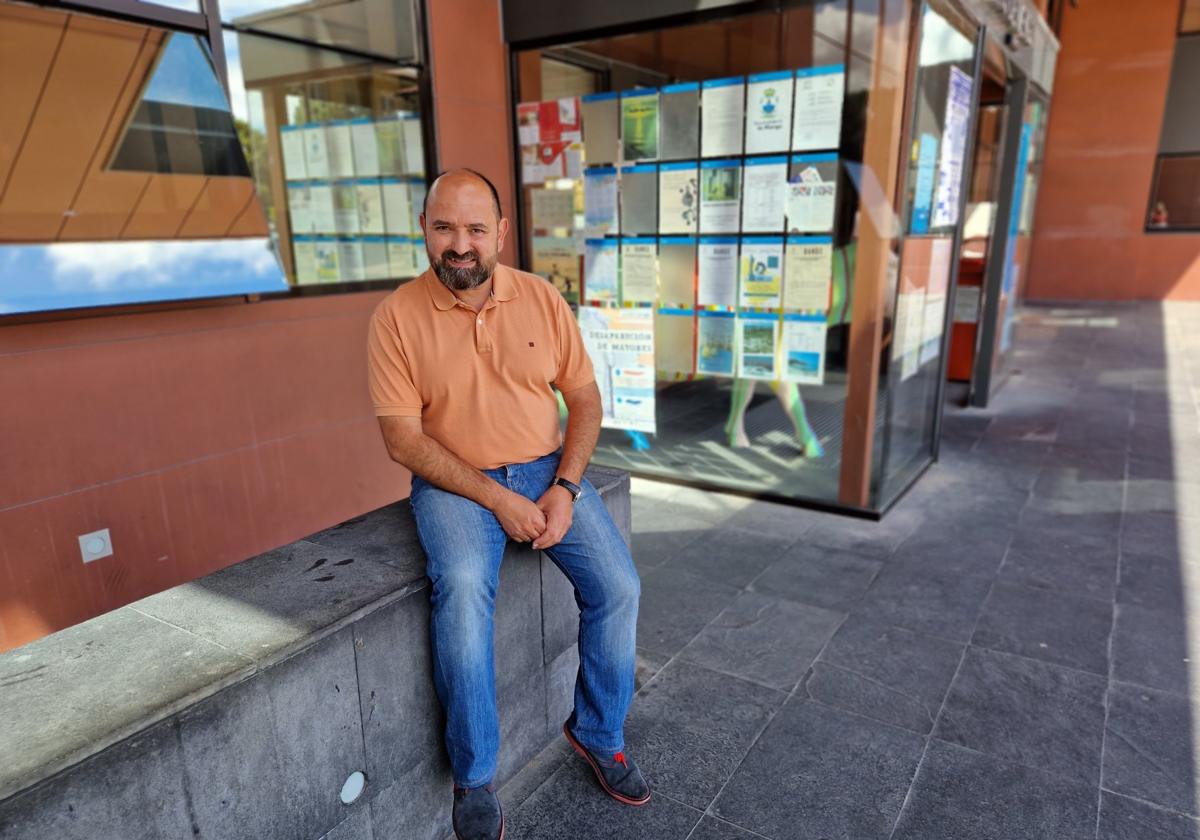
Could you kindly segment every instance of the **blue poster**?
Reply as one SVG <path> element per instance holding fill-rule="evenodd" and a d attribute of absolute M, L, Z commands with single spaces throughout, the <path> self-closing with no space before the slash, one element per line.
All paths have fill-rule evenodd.
<path fill-rule="evenodd" d="M 922 133 L 919 142 L 917 168 L 910 232 L 914 234 L 928 234 L 930 227 L 934 184 L 937 161 L 938 137 L 928 133 Z"/>

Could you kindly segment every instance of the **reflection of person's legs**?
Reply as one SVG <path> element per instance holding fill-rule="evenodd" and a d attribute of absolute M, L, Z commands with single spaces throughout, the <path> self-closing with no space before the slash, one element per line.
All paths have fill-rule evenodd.
<path fill-rule="evenodd" d="M 580 611 L 579 648 L 580 666 L 575 689 L 574 713 L 569 724 L 572 732 L 587 748 L 609 756 L 623 749 L 623 723 L 632 699 L 636 661 L 635 641 L 640 582 L 628 548 L 596 489 L 585 479 L 582 483 L 583 493 L 574 505 L 572 525 L 562 541 L 545 552 L 573 584 Z M 535 500 L 549 487 L 558 465 L 557 457 L 522 466 L 512 489 Z"/>
<path fill-rule="evenodd" d="M 824 452 L 818 438 L 807 419 L 805 405 L 795 382 L 772 382 L 771 386 L 793 425 L 796 438 L 803 450 L 805 457 L 814 458 L 823 457 Z"/>
<path fill-rule="evenodd" d="M 755 387 L 755 380 L 736 378 L 731 382 L 730 413 L 725 425 L 725 430 L 729 446 L 734 447 L 742 447 L 749 446 L 750 442 L 745 430 L 744 423 L 745 413 L 754 393 Z"/>
<path fill-rule="evenodd" d="M 496 769 L 499 740 L 493 649 L 494 625 L 494 600 L 507 536 L 492 513 L 471 500 L 440 489 L 414 477 L 411 500 L 420 540 L 427 556 L 427 574 L 431 581 L 431 633 L 435 687 L 446 714 L 445 740 L 456 786 L 475 788 L 491 782 Z"/>

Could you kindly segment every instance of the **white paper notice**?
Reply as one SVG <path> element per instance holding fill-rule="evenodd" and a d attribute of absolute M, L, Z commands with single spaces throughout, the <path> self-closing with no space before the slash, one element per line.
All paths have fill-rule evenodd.
<path fill-rule="evenodd" d="M 388 173 L 381 173 L 374 121 L 369 118 L 358 118 L 351 121 L 351 135 L 356 175 L 360 177 L 373 177 Z"/>
<path fill-rule="evenodd" d="M 832 239 L 828 237 L 801 237 L 791 236 L 787 238 L 785 257 L 783 305 L 786 310 L 826 313 L 829 306 L 832 275 Z"/>
<path fill-rule="evenodd" d="M 745 154 L 749 155 L 774 152 L 786 152 L 789 147 L 789 133 L 791 129 L 792 113 L 793 75 L 791 71 L 776 72 L 751 75 L 747 83 L 745 137 Z"/>
<path fill-rule="evenodd" d="M 584 343 L 594 367 L 603 405 L 602 427 L 630 429 L 655 433 L 655 413 L 654 308 L 626 308 L 582 306 L 579 310 L 579 324 Z"/>
<path fill-rule="evenodd" d="M 378 179 L 361 179 L 356 181 L 357 201 L 359 216 L 359 231 L 365 234 L 383 234 L 385 230 L 385 221 L 381 185 Z"/>
<path fill-rule="evenodd" d="M 700 237 L 698 251 L 698 278 L 697 305 L 701 307 L 713 306 L 732 310 L 736 305 L 738 266 L 738 238 L 730 236 L 714 236 L 712 237 Z"/>
<path fill-rule="evenodd" d="M 792 150 L 801 151 L 839 148 L 840 134 L 845 75 L 843 65 L 830 65 L 797 71 L 792 136 Z"/>
<path fill-rule="evenodd" d="M 333 194 L 332 185 L 327 181 L 315 181 L 310 183 L 310 207 L 313 230 L 319 233 L 333 233 L 336 229 Z"/>
<path fill-rule="evenodd" d="M 535 229 L 550 230 L 563 228 L 574 229 L 574 191 L 553 189 L 536 188 L 530 190 L 532 207 L 532 225 Z"/>
<path fill-rule="evenodd" d="M 657 240 L 653 237 L 627 237 L 621 239 L 621 303 L 654 303 L 657 291 Z"/>
<path fill-rule="evenodd" d="M 303 236 L 295 236 L 293 240 L 294 263 L 297 283 L 304 285 L 318 282 L 315 243 L 311 237 Z"/>
<path fill-rule="evenodd" d="M 742 77 L 708 80 L 702 83 L 701 128 L 701 157 L 715 157 L 741 154 L 743 134 L 743 105 L 745 85 Z"/>
<path fill-rule="evenodd" d="M 659 166 L 659 232 L 665 234 L 691 234 L 696 232 L 698 221 L 698 170 L 693 162 L 664 163 Z"/>
<path fill-rule="evenodd" d="M 740 263 L 739 302 L 741 308 L 779 309 L 782 284 L 783 260 L 783 239 L 772 237 L 745 237 L 742 241 L 742 250 Z"/>
<path fill-rule="evenodd" d="M 739 229 L 741 173 L 740 161 L 735 159 L 725 160 L 704 161 L 701 166 L 700 229 L 701 233 L 736 233 Z"/>
<path fill-rule="evenodd" d="M 295 126 L 284 126 L 280 132 L 280 137 L 285 177 L 289 180 L 303 180 L 308 177 L 305 159 L 305 138 L 303 129 Z"/>
<path fill-rule="evenodd" d="M 411 222 L 410 201 L 407 183 L 395 178 L 383 178 L 381 182 L 383 200 L 385 232 L 394 235 L 406 235 L 411 233 Z"/>
<path fill-rule="evenodd" d="M 778 232 L 784 229 L 786 200 L 788 191 L 787 174 L 787 157 L 746 158 L 743 173 L 743 203 L 741 229 L 747 233 Z"/>
<path fill-rule="evenodd" d="M 779 321 L 776 315 L 753 315 L 737 317 L 738 349 L 738 375 L 743 378 L 773 380 L 779 378 L 776 364 L 779 333 Z"/>
<path fill-rule="evenodd" d="M 960 284 L 956 289 L 954 313 L 953 319 L 955 323 L 977 324 L 979 318 L 982 290 L 980 286 L 966 286 Z"/>
<path fill-rule="evenodd" d="M 783 363 L 782 379 L 798 383 L 821 385 L 824 381 L 827 320 L 823 315 L 785 315 L 782 327 Z"/>
<path fill-rule="evenodd" d="M 587 239 L 585 247 L 585 259 L 584 263 L 585 273 L 584 290 L 586 302 L 616 302 L 618 298 L 618 244 L 616 239 Z"/>
<path fill-rule="evenodd" d="M 401 121 L 404 154 L 403 163 L 404 173 L 412 175 L 424 175 L 424 147 L 420 119 L 416 116 L 402 116 Z"/>
<path fill-rule="evenodd" d="M 836 155 L 811 155 L 793 158 L 793 168 L 799 171 L 788 182 L 786 200 L 787 228 L 789 232 L 802 232 L 823 233 L 832 232 L 836 202 Z M 822 174 L 822 169 L 830 169 L 829 163 L 833 164 L 831 173 Z"/>
<path fill-rule="evenodd" d="M 330 173 L 334 178 L 344 178 L 351 177 L 355 174 L 353 152 L 349 120 L 339 120 L 331 123 L 326 127 L 326 139 Z"/>
<path fill-rule="evenodd" d="M 324 125 L 317 124 L 308 124 L 302 130 L 304 141 L 307 176 L 311 179 L 323 179 L 329 177 L 329 165 Z"/>
<path fill-rule="evenodd" d="M 315 231 L 311 208 L 311 197 L 309 187 L 305 184 L 289 184 L 287 188 L 288 201 L 292 234 L 305 234 Z"/>
<path fill-rule="evenodd" d="M 598 167 L 585 170 L 584 175 L 585 227 L 589 236 L 597 237 L 618 232 L 617 174 L 615 167 Z"/>
<path fill-rule="evenodd" d="M 970 119 L 970 111 L 973 89 L 973 82 L 970 76 L 953 65 L 950 69 L 949 89 L 947 97 L 945 123 L 938 167 L 938 179 L 933 211 L 932 228 L 955 225 L 958 219 L 964 163 L 964 155 Z"/>

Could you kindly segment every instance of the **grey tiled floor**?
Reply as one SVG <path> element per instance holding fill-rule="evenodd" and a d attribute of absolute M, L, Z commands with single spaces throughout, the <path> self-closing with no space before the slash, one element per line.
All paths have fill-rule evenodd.
<path fill-rule="evenodd" d="M 655 790 L 647 808 L 625 808 L 602 797 L 581 761 L 555 744 L 503 790 L 510 839 L 555 838 L 898 840 L 1195 840 L 1199 838 L 1192 663 L 1200 628 L 1200 305 L 1027 309 L 1019 326 L 1014 375 L 985 412 L 948 407 L 942 459 L 881 523 L 874 524 L 645 481 L 634 481 L 635 558 L 642 574 L 639 687 L 627 725 L 628 752 L 639 760 Z"/>

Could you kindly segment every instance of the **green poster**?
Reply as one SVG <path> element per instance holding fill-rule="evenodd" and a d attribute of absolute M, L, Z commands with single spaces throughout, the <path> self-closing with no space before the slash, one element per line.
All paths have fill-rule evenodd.
<path fill-rule="evenodd" d="M 622 135 L 625 161 L 654 160 L 658 158 L 658 121 L 659 103 L 657 91 L 647 94 L 622 97 Z"/>

